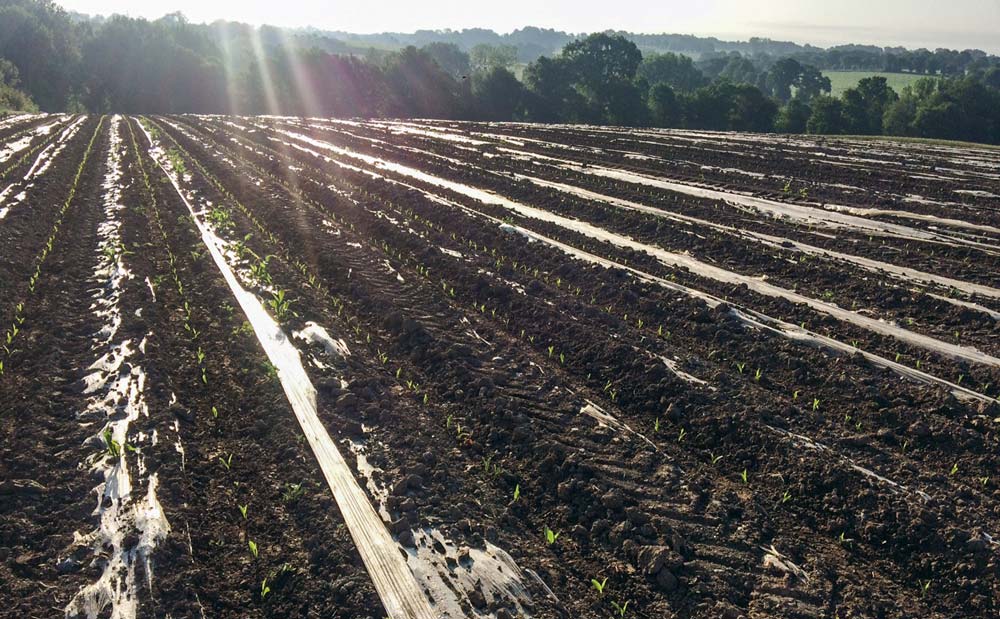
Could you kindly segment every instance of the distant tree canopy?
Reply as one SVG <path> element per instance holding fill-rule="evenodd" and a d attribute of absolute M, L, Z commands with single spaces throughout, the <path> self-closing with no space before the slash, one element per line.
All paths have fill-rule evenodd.
<path fill-rule="evenodd" d="M 435 42 L 424 46 L 420 49 L 438 64 L 438 66 L 454 79 L 460 79 L 467 78 L 470 72 L 470 56 L 462 51 L 458 46 L 450 43 L 445 43 Z"/>
<path fill-rule="evenodd" d="M 651 54 L 644 57 L 638 72 L 640 77 L 653 86 L 660 84 L 666 84 L 675 91 L 688 92 L 707 84 L 707 80 L 703 73 L 695 67 L 690 57 L 668 52 L 664 54 Z"/>
<path fill-rule="evenodd" d="M 517 48 L 509 45 L 496 45 L 480 44 L 473 47 L 469 53 L 469 63 L 472 70 L 485 74 L 495 68 L 511 69 L 518 61 Z"/>
<path fill-rule="evenodd" d="M 826 50 L 758 38 L 739 44 L 682 35 L 642 35 L 608 32 L 577 38 L 552 30 L 527 28 L 502 36 L 488 30 L 428 31 L 391 37 L 303 32 L 220 21 L 209 25 L 190 24 L 178 13 L 153 21 L 118 16 L 92 20 L 69 14 L 49 0 L 0 0 L 0 109 L 142 113 L 213 113 L 434 118 L 584 123 L 725 130 L 919 136 L 1000 143 L 1000 59 L 975 50 L 956 51 L 844 46 Z M 930 75 L 897 93 L 880 77 L 866 78 L 834 99 L 822 68 L 908 71 Z M 671 51 L 695 49 L 696 59 Z M 362 51 L 361 44 L 380 46 Z"/>
<path fill-rule="evenodd" d="M 24 90 L 44 109 L 63 109 L 70 104 L 69 98 L 79 73 L 81 54 L 81 44 L 88 28 L 72 21 L 66 12 L 48 0 L 1 0 L 0 5 L 0 58 L 5 58 L 18 68 L 20 82 Z"/>
<path fill-rule="evenodd" d="M 27 94 L 17 89 L 19 82 L 19 75 L 17 67 L 10 61 L 0 58 L 0 112 L 13 111 L 19 111 L 30 112 L 37 111 L 37 107 Z"/>

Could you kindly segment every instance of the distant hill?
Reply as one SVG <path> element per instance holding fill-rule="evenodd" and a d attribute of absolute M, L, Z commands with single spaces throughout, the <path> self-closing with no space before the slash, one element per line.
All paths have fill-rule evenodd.
<path fill-rule="evenodd" d="M 937 49 L 933 50 L 848 44 L 825 48 L 807 44 L 756 37 L 738 41 L 676 33 L 651 34 L 608 30 L 631 40 L 644 54 L 672 52 L 685 55 L 697 60 L 707 57 L 736 53 L 750 57 L 771 58 L 792 57 L 822 69 L 894 72 L 957 74 L 964 70 L 975 60 L 990 56 L 978 49 L 956 50 Z M 503 34 L 483 28 L 420 30 L 411 33 L 391 32 L 364 34 L 316 28 L 286 29 L 302 47 L 315 47 L 329 53 L 364 55 L 372 50 L 395 51 L 410 46 L 421 47 L 434 43 L 453 44 L 466 53 L 477 45 L 510 46 L 516 48 L 518 63 L 530 63 L 542 56 L 555 56 L 568 43 L 591 33 L 574 33 L 553 29 L 528 26 Z M 69 15 L 73 21 L 100 24 L 107 20 L 106 16 L 90 16 L 70 11 Z"/>
<path fill-rule="evenodd" d="M 479 28 L 456 30 L 421 30 L 411 33 L 390 32 L 371 34 L 359 34 L 342 31 L 305 30 L 336 39 L 359 49 L 374 49 L 394 50 L 410 45 L 419 47 L 438 42 L 454 44 L 465 52 L 477 45 L 509 45 L 517 47 L 520 62 L 531 62 L 541 56 L 554 54 L 569 42 L 588 33 L 572 33 L 528 26 L 502 35 L 492 30 Z M 824 51 L 815 46 L 755 37 L 745 41 L 726 41 L 713 37 L 702 37 L 686 34 L 645 34 L 617 31 L 622 35 L 631 40 L 644 52 L 675 52 L 697 58 L 704 54 L 736 52 L 747 54 L 787 55 Z M 871 47 L 881 52 L 883 48 Z"/>

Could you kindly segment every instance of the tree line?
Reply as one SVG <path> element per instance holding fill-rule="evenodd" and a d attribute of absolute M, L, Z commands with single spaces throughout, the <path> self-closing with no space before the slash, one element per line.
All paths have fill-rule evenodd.
<path fill-rule="evenodd" d="M 176 13 L 154 21 L 117 16 L 100 20 L 77 19 L 49 0 L 0 0 L 0 108 L 160 114 L 178 113 L 264 114 L 534 121 L 794 133 L 901 135 L 1000 143 L 1000 68 L 983 62 L 960 73 L 939 72 L 897 93 L 880 77 L 867 78 L 837 98 L 830 97 L 830 82 L 817 67 L 793 55 L 778 58 L 736 53 L 706 55 L 697 60 L 674 53 L 642 53 L 636 43 L 620 33 L 600 33 L 569 41 L 557 55 L 541 56 L 524 67 L 512 45 L 478 43 L 466 51 L 452 43 L 436 42 L 361 55 L 343 53 L 337 42 L 319 35 L 229 22 L 195 25 Z"/>
<path fill-rule="evenodd" d="M 769 63 L 787 56 L 820 69 L 890 72 L 906 72 L 919 74 L 958 76 L 1000 65 L 1000 58 L 977 49 L 955 50 L 940 48 L 934 50 L 849 44 L 823 48 L 810 45 L 753 36 L 746 41 L 727 41 L 716 38 L 681 34 L 645 34 L 620 31 L 615 32 L 635 43 L 644 54 L 670 52 L 681 53 L 699 59 L 724 56 L 737 53 L 761 63 Z M 480 45 L 509 47 L 520 62 L 531 62 L 544 55 L 550 55 L 578 37 L 570 33 L 549 29 L 526 27 L 504 34 L 481 28 L 454 30 L 421 30 L 411 33 L 389 33 L 359 34 L 337 31 L 321 32 L 330 40 L 336 40 L 342 49 L 358 51 L 373 47 L 388 49 L 411 45 L 419 47 L 433 43 L 451 43 L 467 52 Z"/>

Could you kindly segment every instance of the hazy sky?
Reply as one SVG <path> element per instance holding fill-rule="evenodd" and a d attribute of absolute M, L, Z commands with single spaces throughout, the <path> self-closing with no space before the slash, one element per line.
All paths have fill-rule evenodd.
<path fill-rule="evenodd" d="M 763 36 L 826 46 L 839 43 L 866 43 L 915 47 L 979 48 L 1000 54 L 1000 0 L 554 0 L 504 0 L 486 3 L 467 0 L 384 0 L 336 2 L 293 0 L 61 0 L 66 8 L 90 14 L 118 13 L 153 18 L 178 10 L 197 23 L 223 18 L 257 24 L 265 23 L 282 26 L 306 26 L 355 32 L 410 31 L 420 29 L 483 27 L 503 32 L 529 25 L 579 32 L 619 29 L 640 32 L 690 33 L 736 39 Z"/>

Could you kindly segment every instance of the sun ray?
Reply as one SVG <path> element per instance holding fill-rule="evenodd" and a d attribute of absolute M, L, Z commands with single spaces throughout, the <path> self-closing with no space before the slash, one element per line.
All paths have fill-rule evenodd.
<path fill-rule="evenodd" d="M 255 28 L 249 31 L 251 50 L 254 56 L 253 60 L 262 91 L 265 99 L 265 107 L 267 114 L 276 116 L 282 114 L 270 68 L 270 60 L 267 54 L 260 36 L 260 29 Z"/>

